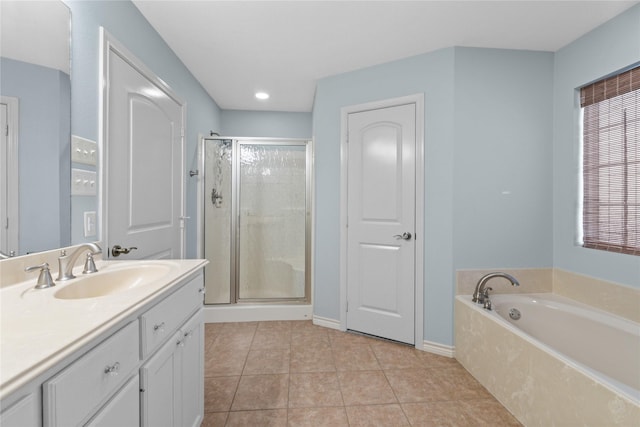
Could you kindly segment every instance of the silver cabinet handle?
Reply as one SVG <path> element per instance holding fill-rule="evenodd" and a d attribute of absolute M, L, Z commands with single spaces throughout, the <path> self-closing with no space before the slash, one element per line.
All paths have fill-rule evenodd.
<path fill-rule="evenodd" d="M 405 232 L 401 235 L 399 234 L 392 236 L 397 239 L 409 240 L 412 238 L 412 234 L 409 232 Z"/>
<path fill-rule="evenodd" d="M 115 376 L 118 375 L 119 368 L 120 366 L 119 362 L 116 362 L 114 365 L 105 367 L 104 372 L 106 374 Z"/>
<path fill-rule="evenodd" d="M 165 322 L 163 322 L 159 324 L 155 324 L 153 327 L 153 331 L 155 332 L 157 331 L 161 332 L 164 332 Z"/>

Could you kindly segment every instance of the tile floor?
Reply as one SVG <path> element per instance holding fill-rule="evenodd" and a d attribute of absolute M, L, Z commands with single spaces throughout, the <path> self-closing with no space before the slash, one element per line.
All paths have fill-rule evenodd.
<path fill-rule="evenodd" d="M 421 351 L 403 345 L 315 326 L 309 321 L 260 322 L 207 324 L 205 340 L 205 414 L 203 426 L 332 426 L 519 426 L 518 421 L 496 400 L 455 360 Z"/>

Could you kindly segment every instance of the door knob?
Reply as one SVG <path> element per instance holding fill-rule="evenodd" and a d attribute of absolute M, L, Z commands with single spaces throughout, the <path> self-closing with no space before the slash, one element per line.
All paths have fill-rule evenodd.
<path fill-rule="evenodd" d="M 395 237 L 397 239 L 409 240 L 412 238 L 412 234 L 409 232 L 405 232 L 401 235 L 399 234 L 392 236 Z"/>
<path fill-rule="evenodd" d="M 131 250 L 136 250 L 137 248 L 138 247 L 123 248 L 119 245 L 114 245 L 111 250 L 111 253 L 113 257 L 117 257 L 122 254 L 129 254 Z"/>

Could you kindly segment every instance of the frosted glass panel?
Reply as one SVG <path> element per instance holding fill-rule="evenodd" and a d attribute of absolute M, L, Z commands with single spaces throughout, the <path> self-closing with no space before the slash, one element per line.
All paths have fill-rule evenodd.
<path fill-rule="evenodd" d="M 231 272 L 232 266 L 231 253 L 232 183 L 232 145 L 231 140 L 205 140 L 204 153 L 205 159 L 204 212 L 205 256 L 210 262 L 205 268 L 205 283 L 206 287 L 205 304 L 231 303 Z"/>
<path fill-rule="evenodd" d="M 270 299 L 305 298 L 305 290 L 306 156 L 306 147 L 302 145 L 241 144 L 239 150 L 239 270 L 238 299 Z"/>

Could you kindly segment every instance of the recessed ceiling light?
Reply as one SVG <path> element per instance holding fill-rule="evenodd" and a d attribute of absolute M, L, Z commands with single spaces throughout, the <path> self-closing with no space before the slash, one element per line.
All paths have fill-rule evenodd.
<path fill-rule="evenodd" d="M 264 100 L 268 99 L 270 95 L 268 93 L 264 92 L 256 92 L 255 95 L 256 98 L 260 100 Z"/>

